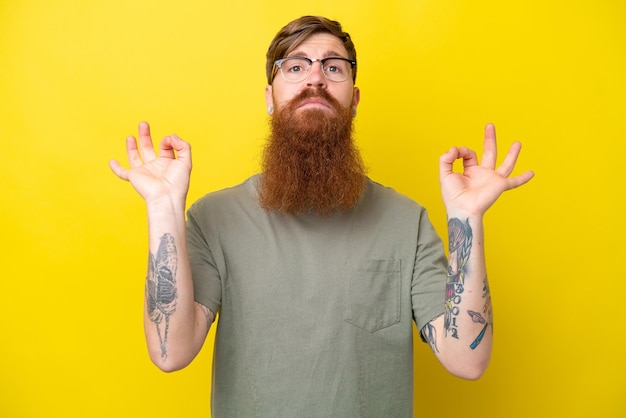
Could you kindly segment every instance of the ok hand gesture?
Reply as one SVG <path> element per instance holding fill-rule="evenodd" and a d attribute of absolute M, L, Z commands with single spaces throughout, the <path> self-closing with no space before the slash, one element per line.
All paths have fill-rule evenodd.
<path fill-rule="evenodd" d="M 164 199 L 185 200 L 189 185 L 190 174 L 192 166 L 190 145 L 175 135 L 165 136 L 159 146 L 159 156 L 155 151 L 148 123 L 141 122 L 138 129 L 139 149 L 136 138 L 130 135 L 126 140 L 126 146 L 130 169 L 126 169 L 113 159 L 109 164 L 112 170 L 119 178 L 130 182 L 137 191 L 145 200 L 148 205 L 160 202 Z"/>
<path fill-rule="evenodd" d="M 518 141 L 512 145 L 502 164 L 496 168 L 497 152 L 495 129 L 494 125 L 488 124 L 485 129 L 484 151 L 482 160 L 479 164 L 476 152 L 464 147 L 454 147 L 440 157 L 440 180 L 443 198 L 448 214 L 460 212 L 464 215 L 482 216 L 503 192 L 520 186 L 528 182 L 535 175 L 531 170 L 514 177 L 509 177 L 513 171 L 522 145 Z M 463 173 L 457 173 L 453 171 L 453 163 L 458 159 L 463 159 Z"/>

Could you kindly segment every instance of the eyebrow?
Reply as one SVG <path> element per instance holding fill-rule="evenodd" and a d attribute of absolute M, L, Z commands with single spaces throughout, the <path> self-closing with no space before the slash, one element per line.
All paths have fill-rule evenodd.
<path fill-rule="evenodd" d="M 332 57 L 346 58 L 347 57 L 343 57 L 343 55 L 333 50 L 329 50 L 324 54 L 323 58 Z M 287 55 L 289 57 L 298 56 L 305 57 L 309 57 L 306 53 L 302 51 L 296 50 L 297 51 L 293 51 Z"/>

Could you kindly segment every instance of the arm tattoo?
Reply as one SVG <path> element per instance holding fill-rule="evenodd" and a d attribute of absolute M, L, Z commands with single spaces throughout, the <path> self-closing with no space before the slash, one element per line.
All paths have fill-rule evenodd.
<path fill-rule="evenodd" d="M 176 285 L 177 255 L 175 241 L 171 234 L 166 233 L 160 238 L 160 242 L 156 256 L 150 252 L 149 257 L 149 265 L 145 291 L 148 314 L 151 321 L 155 324 L 160 343 L 161 351 L 161 358 L 167 359 L 167 341 L 170 317 L 176 311 L 177 291 Z"/>
<path fill-rule="evenodd" d="M 445 336 L 449 334 L 454 338 L 458 338 L 457 318 L 459 314 L 460 310 L 458 306 L 462 299 L 461 295 L 464 290 L 464 280 L 468 262 L 471 251 L 473 234 L 468 219 L 464 222 L 457 218 L 452 218 L 448 220 L 449 242 L 449 254 L 448 277 L 446 285 L 446 293 L 444 321 Z"/>
<path fill-rule="evenodd" d="M 435 352 L 439 352 L 439 351 L 436 344 L 436 328 L 429 322 L 422 328 L 421 333 L 424 340 L 425 341 L 430 345 L 431 349 Z"/>
<path fill-rule="evenodd" d="M 488 320 L 493 328 L 493 323 L 491 303 L 491 299 L 488 280 L 486 276 L 483 280 L 483 292 L 482 296 L 485 300 L 485 304 L 483 306 L 483 313 L 487 316 Z"/>
<path fill-rule="evenodd" d="M 488 326 L 486 323 L 478 335 L 469 347 L 473 350 L 479 345 L 483 338 L 485 333 Z"/>
<path fill-rule="evenodd" d="M 470 316 L 471 317 L 473 322 L 482 323 L 480 324 L 485 324 L 486 322 L 482 315 L 480 313 L 469 310 L 467 312 Z"/>
<path fill-rule="evenodd" d="M 478 322 L 485 325 L 470 346 L 473 351 L 479 344 L 484 336 L 488 326 L 491 325 L 492 331 L 493 333 L 493 322 L 491 306 L 491 300 L 488 281 L 486 276 L 483 281 L 483 292 L 482 296 L 485 301 L 483 308 L 483 312 L 487 318 L 486 320 L 481 313 L 476 312 L 468 310 L 468 314 L 472 317 L 473 322 Z"/>

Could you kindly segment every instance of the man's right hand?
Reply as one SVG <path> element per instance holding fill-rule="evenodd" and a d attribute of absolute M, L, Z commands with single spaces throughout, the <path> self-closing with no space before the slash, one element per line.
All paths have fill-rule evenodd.
<path fill-rule="evenodd" d="M 129 136 L 126 140 L 126 146 L 130 169 L 123 168 L 117 160 L 111 160 L 109 164 L 113 172 L 120 178 L 129 182 L 145 200 L 147 205 L 158 205 L 163 201 L 176 201 L 185 200 L 189 185 L 190 174 L 192 166 L 190 145 L 174 134 L 163 138 L 159 146 L 159 156 L 155 151 L 148 123 L 141 122 L 138 129 L 139 147 L 135 137 Z"/>

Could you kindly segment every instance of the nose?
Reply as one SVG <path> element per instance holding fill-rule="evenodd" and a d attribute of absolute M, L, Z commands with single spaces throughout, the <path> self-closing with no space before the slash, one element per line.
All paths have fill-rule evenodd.
<path fill-rule="evenodd" d="M 322 88 L 326 86 L 327 81 L 323 73 L 322 68 L 322 64 L 319 62 L 313 62 L 311 66 L 310 73 L 307 79 L 307 86 L 311 87 L 315 87 Z"/>

